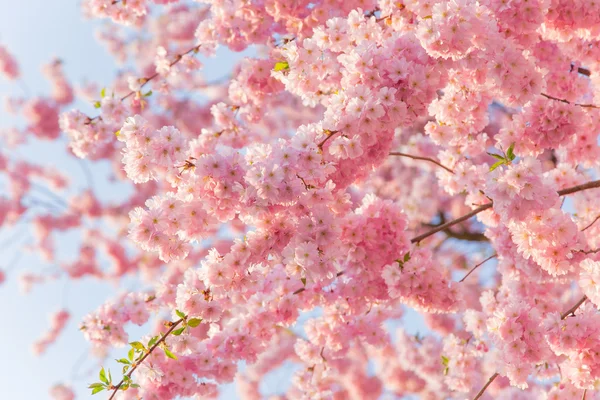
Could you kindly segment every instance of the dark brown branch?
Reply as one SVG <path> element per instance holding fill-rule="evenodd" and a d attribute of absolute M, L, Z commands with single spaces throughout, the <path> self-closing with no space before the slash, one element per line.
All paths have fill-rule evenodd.
<path fill-rule="evenodd" d="M 487 382 L 477 394 L 473 399 L 473 400 L 477 400 L 483 395 L 485 391 L 491 384 L 496 378 L 498 375 L 498 373 L 494 373 L 489 379 Z"/>
<path fill-rule="evenodd" d="M 443 230 L 444 233 L 450 238 L 467 241 L 484 242 L 490 241 L 482 232 L 474 232 L 464 229 L 460 231 L 454 231 L 449 228 Z M 440 223 L 435 225 L 431 224 L 426 224 L 426 226 L 431 227 L 436 227 L 442 225 L 447 222 L 445 216 L 443 212 L 439 212 Z"/>
<path fill-rule="evenodd" d="M 476 265 L 458 282 L 463 282 L 466 278 L 480 266 L 487 262 L 488 261 L 498 256 L 496 255 L 498 254 L 493 254 L 493 255 L 487 258 Z"/>
<path fill-rule="evenodd" d="M 596 181 L 587 182 L 587 183 L 560 190 L 557 193 L 561 196 L 568 195 L 577 192 L 589 189 L 596 188 L 600 187 L 600 180 L 596 180 Z"/>
<path fill-rule="evenodd" d="M 390 152 L 389 155 L 392 156 L 397 156 L 410 158 L 416 160 L 420 160 L 427 161 L 433 163 L 451 173 L 454 174 L 453 170 L 445 166 L 434 159 L 426 157 L 412 155 L 404 153 L 398 152 Z"/>
<path fill-rule="evenodd" d="M 426 238 L 438 232 L 443 231 L 447 229 L 452 226 L 467 220 L 481 212 L 486 210 L 492 207 L 493 203 L 487 203 L 477 208 L 469 213 L 462 216 L 456 219 L 443 224 L 436 227 L 422 234 L 411 239 L 411 243 L 417 243 Z"/>
<path fill-rule="evenodd" d="M 571 104 L 577 106 L 587 108 L 600 108 L 600 106 L 597 106 L 593 104 L 588 104 L 572 103 L 567 100 L 554 97 L 544 93 L 541 93 L 541 95 L 549 99 L 562 102 L 567 104 Z"/>
<path fill-rule="evenodd" d="M 577 72 L 588 77 L 591 75 L 591 71 L 588 69 L 582 67 L 578 67 L 578 71 Z"/>
<path fill-rule="evenodd" d="M 463 231 L 455 232 L 448 228 L 442 231 L 451 238 L 465 241 L 482 242 L 488 242 L 489 240 L 483 233 L 479 232 L 473 232 L 465 230 Z"/>
<path fill-rule="evenodd" d="M 492 207 L 493 203 L 491 202 L 480 206 L 469 213 L 456 219 L 436 227 L 426 232 L 411 239 L 411 243 L 417 243 L 430 236 L 436 233 L 444 230 L 452 226 L 462 222 Z M 570 194 L 589 189 L 600 187 L 600 179 L 583 184 L 560 190 L 557 192 L 559 196 L 569 195 Z"/>
<path fill-rule="evenodd" d="M 561 315 L 561 320 L 563 320 L 569 316 L 569 315 L 574 314 L 575 311 L 587 300 L 587 296 L 583 296 L 581 299 L 568 310 Z"/>
<path fill-rule="evenodd" d="M 596 253 L 600 251 L 600 248 L 596 248 L 596 249 L 584 251 L 585 250 L 583 250 L 578 251 L 584 254 L 591 254 Z"/>
<path fill-rule="evenodd" d="M 133 373 L 137 368 L 160 344 L 164 342 L 168 335 L 182 322 L 183 322 L 183 318 L 173 322 L 169 329 L 148 351 L 140 360 L 133 365 L 131 369 L 126 375 L 129 379 Z M 112 400 L 124 382 L 123 378 L 114 388 L 109 400 Z"/>
<path fill-rule="evenodd" d="M 598 215 L 593 221 L 581 230 L 582 232 L 586 230 L 596 223 L 600 218 L 600 215 Z"/>
<path fill-rule="evenodd" d="M 333 131 L 326 130 L 323 132 L 327 135 L 318 145 L 318 147 L 322 152 L 324 144 L 335 135 L 339 131 Z"/>

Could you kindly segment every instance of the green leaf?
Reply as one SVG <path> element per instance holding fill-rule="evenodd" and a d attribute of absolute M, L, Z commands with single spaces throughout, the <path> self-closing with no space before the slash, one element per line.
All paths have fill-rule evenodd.
<path fill-rule="evenodd" d="M 131 384 L 130 387 L 133 388 L 138 388 L 141 386 L 138 384 Z"/>
<path fill-rule="evenodd" d="M 506 160 L 504 159 L 502 160 L 497 162 L 490 167 L 490 172 L 494 170 L 501 165 L 505 164 L 506 162 Z"/>
<path fill-rule="evenodd" d="M 276 62 L 273 70 L 276 71 L 281 71 L 289 69 L 289 63 L 286 61 L 282 62 Z"/>
<path fill-rule="evenodd" d="M 98 387 L 102 387 L 106 386 L 102 383 L 98 382 L 96 383 L 91 384 L 87 387 L 91 389 Z"/>
<path fill-rule="evenodd" d="M 128 365 L 124 365 L 122 369 L 122 374 L 124 374 L 129 370 L 130 366 Z"/>
<path fill-rule="evenodd" d="M 106 387 L 95 387 L 92 391 L 92 395 L 96 394 L 106 389 L 104 388 Z"/>
<path fill-rule="evenodd" d="M 142 96 L 147 97 L 151 96 L 153 92 L 151 91 L 153 90 L 151 90 L 147 92 Z"/>
<path fill-rule="evenodd" d="M 505 160 L 505 159 L 502 155 L 491 153 L 488 152 L 487 154 L 499 160 Z"/>
<path fill-rule="evenodd" d="M 515 159 L 514 150 L 515 143 L 512 143 L 508 149 L 507 152 L 507 156 L 511 161 Z"/>
<path fill-rule="evenodd" d="M 174 336 L 178 336 L 182 334 L 184 332 L 185 328 L 186 327 L 183 327 L 173 331 L 172 333 Z"/>
<path fill-rule="evenodd" d="M 152 347 L 158 340 L 160 338 L 157 336 L 155 336 L 151 338 L 148 344 L 148 347 Z"/>
<path fill-rule="evenodd" d="M 304 277 L 302 278 L 301 279 L 302 284 L 303 282 L 303 286 L 306 286 L 306 278 Z"/>
<path fill-rule="evenodd" d="M 187 316 L 184 313 L 178 310 L 175 310 L 176 315 L 180 317 L 180 318 L 184 318 Z"/>
<path fill-rule="evenodd" d="M 442 364 L 447 367 L 449 363 L 449 358 L 445 356 L 441 355 L 443 356 L 441 356 Z"/>
<path fill-rule="evenodd" d="M 145 351 L 146 349 L 144 345 L 140 342 L 136 341 L 135 342 L 131 342 L 130 345 L 136 350 L 141 351 Z"/>
<path fill-rule="evenodd" d="M 98 109 L 99 108 L 101 108 L 101 103 L 100 101 L 96 101 L 95 103 L 94 101 L 94 107 Z"/>
<path fill-rule="evenodd" d="M 197 318 L 193 318 L 187 321 L 187 325 L 193 328 L 197 327 L 202 321 L 202 319 Z"/>
<path fill-rule="evenodd" d="M 108 378 L 109 384 L 112 384 L 112 379 L 110 370 L 108 370 Z"/>
<path fill-rule="evenodd" d="M 119 363 L 126 364 L 130 364 L 130 361 L 129 360 L 125 358 L 123 358 L 115 360 Z"/>
<path fill-rule="evenodd" d="M 394 260 L 398 263 L 398 266 L 401 272 L 403 272 L 404 266 L 404 261 L 401 259 L 396 259 L 398 260 Z"/>
<path fill-rule="evenodd" d="M 109 382 L 106 376 L 106 373 L 103 367 L 102 368 L 99 373 L 99 376 L 100 380 L 106 384 L 110 383 Z"/>
<path fill-rule="evenodd" d="M 102 99 L 103 98 L 104 98 L 106 94 L 106 88 L 103 88 L 100 93 Z"/>
<path fill-rule="evenodd" d="M 404 263 L 408 262 L 411 258 L 410 252 L 409 252 L 405 254 L 404 257 Z"/>
<path fill-rule="evenodd" d="M 131 348 L 128 353 L 128 357 L 130 361 L 133 361 L 135 352 L 134 348 Z"/>
<path fill-rule="evenodd" d="M 163 350 L 164 350 L 165 355 L 169 358 L 176 360 L 177 360 L 177 356 L 170 351 L 170 350 L 165 347 Z"/>

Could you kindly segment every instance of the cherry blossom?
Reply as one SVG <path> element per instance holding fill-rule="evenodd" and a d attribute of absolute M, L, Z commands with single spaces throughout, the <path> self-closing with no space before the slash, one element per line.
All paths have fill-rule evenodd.
<path fill-rule="evenodd" d="M 85 278 L 114 282 L 135 281 L 137 289 L 119 291 L 76 324 L 103 367 L 88 389 L 118 399 L 218 398 L 221 385 L 235 381 L 241 398 L 372 399 L 411 396 L 426 399 L 552 399 L 599 398 L 600 216 L 598 169 L 600 118 L 600 2 L 552 0 L 265 1 L 84 0 L 83 15 L 106 20 L 97 37 L 122 67 L 112 83 L 73 85 L 58 59 L 42 67 L 51 93 L 8 99 L 7 106 L 24 123 L 3 133 L 0 166 L 7 190 L 0 196 L 0 222 L 5 229 L 34 228 L 28 251 L 53 264 L 52 270 L 18 273 L 23 290 L 62 278 L 70 282 Z M 82 189 L 74 174 L 23 158 L 14 150 L 29 142 L 61 146 L 68 158 L 80 164 L 87 183 Z M 50 328 L 33 347 L 40 354 L 70 326 L 68 305 L 51 316 Z M 221 66 L 226 78 L 208 80 L 207 66 L 224 52 L 248 51 L 237 63 Z M 0 72 L 12 81 L 19 77 L 15 59 L 0 46 Z M 286 372 L 286 387 L 276 394 L 264 392 L 271 373 Z M 59 383 L 49 391 L 54 399 L 73 400 L 72 387 Z M 1 265 L 0 283 L 12 284 L 14 265 Z M 94 183 L 99 177 L 114 192 L 109 200 Z M 68 259 L 61 249 L 69 243 Z"/>

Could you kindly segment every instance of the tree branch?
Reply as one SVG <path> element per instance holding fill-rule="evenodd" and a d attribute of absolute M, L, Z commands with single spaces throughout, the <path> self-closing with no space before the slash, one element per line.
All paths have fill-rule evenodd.
<path fill-rule="evenodd" d="M 597 106 L 593 104 L 588 104 L 572 103 L 567 100 L 554 97 L 544 93 L 539 93 L 543 96 L 549 99 L 562 102 L 568 104 L 570 104 L 586 108 L 600 108 L 600 106 Z"/>
<path fill-rule="evenodd" d="M 397 156 L 410 158 L 416 160 L 420 160 L 427 161 L 433 163 L 451 173 L 454 174 L 453 170 L 445 166 L 439 162 L 434 159 L 426 157 L 412 155 L 404 153 L 398 152 L 390 152 L 389 155 L 392 156 Z"/>
<path fill-rule="evenodd" d="M 568 310 L 561 315 L 561 320 L 563 320 L 571 314 L 575 314 L 574 313 L 587 299 L 586 295 L 585 297 L 584 295 L 581 299 Z M 483 394 L 487 388 L 493 381 L 498 375 L 498 373 L 494 373 L 489 379 L 487 383 L 484 386 L 473 399 L 474 400 L 478 400 Z"/>
<path fill-rule="evenodd" d="M 561 320 L 563 320 L 569 316 L 570 314 L 574 314 L 575 311 L 587 300 L 587 296 L 584 295 L 579 301 L 568 310 L 561 315 Z"/>
<path fill-rule="evenodd" d="M 447 222 L 411 239 L 411 243 L 418 243 L 424 239 L 436 233 L 444 230 L 452 226 L 465 221 L 483 211 L 487 210 L 493 206 L 493 201 L 480 206 L 469 213 L 454 220 Z M 600 187 L 600 179 L 583 184 L 560 190 L 557 192 L 559 196 L 569 195 L 570 194 L 589 189 Z"/>
<path fill-rule="evenodd" d="M 442 230 L 448 237 L 460 240 L 480 242 L 489 241 L 489 239 L 481 232 L 474 232 L 464 229 L 460 231 L 454 231 L 449 228 Z M 426 226 L 431 227 L 436 227 L 442 225 L 446 222 L 445 216 L 443 212 L 439 212 L 440 223 L 435 225 L 431 224 L 426 224 Z"/>
<path fill-rule="evenodd" d="M 339 131 L 333 131 L 326 130 L 323 132 L 327 135 L 317 146 L 322 152 L 324 144 L 334 136 Z"/>
<path fill-rule="evenodd" d="M 133 373 L 137 368 L 160 344 L 164 342 L 167 337 L 184 319 L 182 318 L 173 323 L 169 329 L 153 346 L 149 348 L 148 352 L 136 363 L 135 363 L 131 369 L 126 375 L 129 379 Z M 123 378 L 114 388 L 109 400 L 112 400 L 124 382 Z"/>
<path fill-rule="evenodd" d="M 473 399 L 473 400 L 477 400 L 483 395 L 485 391 L 489 386 L 496 378 L 498 375 L 498 373 L 494 373 L 489 379 L 487 382 L 477 394 Z"/>
<path fill-rule="evenodd" d="M 600 219 L 600 215 L 598 215 L 593 221 L 581 230 L 582 232 L 588 229 L 593 225 Z"/>
<path fill-rule="evenodd" d="M 578 67 L 578 71 L 577 72 L 588 77 L 591 75 L 591 71 L 588 69 L 582 67 Z"/>
<path fill-rule="evenodd" d="M 458 282 L 463 282 L 468 276 L 480 266 L 487 262 L 488 261 L 498 256 L 496 255 L 498 254 L 493 254 L 493 255 L 487 258 L 476 265 Z"/>
<path fill-rule="evenodd" d="M 482 233 L 480 232 L 473 232 L 465 230 L 457 232 L 452 231 L 449 228 L 442 231 L 447 234 L 451 238 L 467 241 L 480 242 L 486 242 L 490 240 Z"/>
<path fill-rule="evenodd" d="M 422 240 L 438 232 L 443 231 L 448 228 L 469 219 L 474 216 L 481 212 L 486 210 L 492 207 L 493 203 L 487 203 L 477 208 L 469 213 L 462 216 L 456 219 L 440 225 L 426 232 L 411 239 L 411 243 L 418 243 Z"/>
<path fill-rule="evenodd" d="M 193 52 L 197 52 L 200 49 L 201 45 L 197 45 L 182 53 L 176 55 L 174 60 L 168 65 L 171 67 L 178 63 L 178 62 L 182 60 L 183 56 Z M 151 76 L 145 78 L 141 78 L 141 84 L 140 89 L 144 87 L 147 83 L 151 81 L 160 75 L 157 71 Z M 120 101 L 124 101 L 131 96 L 137 92 L 132 90 L 124 96 L 120 98 Z M 101 116 L 99 115 L 89 119 L 85 124 L 89 124 L 96 119 L 101 118 Z"/>

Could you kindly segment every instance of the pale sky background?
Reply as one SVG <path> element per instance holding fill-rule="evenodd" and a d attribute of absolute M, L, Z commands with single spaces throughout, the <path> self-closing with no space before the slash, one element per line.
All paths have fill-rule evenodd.
<path fill-rule="evenodd" d="M 77 399 L 92 398 L 86 385 L 96 380 L 99 364 L 97 359 L 85 355 L 89 346 L 77 328 L 82 316 L 92 311 L 118 292 L 118 287 L 92 279 L 88 279 L 67 283 L 65 279 L 35 286 L 26 296 L 18 291 L 17 276 L 26 271 L 37 272 L 55 267 L 21 251 L 29 236 L 25 223 L 10 229 L 0 228 L 0 269 L 5 269 L 19 255 L 18 263 L 7 274 L 7 280 L 0 288 L 0 400 L 36 400 L 49 398 L 48 389 L 57 382 L 71 384 L 77 392 Z M 111 57 L 94 38 L 94 31 L 102 22 L 83 20 L 77 0 L 0 0 L 0 43 L 16 56 L 21 69 L 22 79 L 31 94 L 48 94 L 49 86 L 41 74 L 40 66 L 56 56 L 63 60 L 65 72 L 74 84 L 86 80 L 98 83 L 99 87 L 110 84 L 116 69 Z M 87 186 L 83 173 L 76 160 L 65 158 L 60 145 L 43 142 L 28 146 L 19 150 L 17 154 L 30 160 L 68 170 L 79 188 Z M 48 314 L 66 306 L 72 314 L 71 320 L 57 342 L 41 357 L 32 356 L 31 346 L 49 327 Z M 204 63 L 206 80 L 220 78 L 240 55 L 222 52 L 219 59 Z M 287 387 L 290 368 L 273 374 L 264 385 L 264 394 L 279 393 Z M 116 191 L 102 179 L 102 173 L 94 172 L 96 195 L 107 201 Z M 80 239 L 75 235 L 68 235 L 61 243 L 60 259 L 65 261 L 73 259 L 75 255 L 68 248 L 75 248 Z M 0 78 L 0 97 L 24 94 L 22 85 L 9 82 Z M 427 331 L 421 318 L 410 312 L 405 329 L 411 333 Z M 22 124 L 22 120 L 7 115 L 2 107 L 0 111 L 0 128 Z M 222 399 L 237 399 L 235 387 L 229 384 L 222 394 Z M 139 328 L 131 331 L 133 340 L 147 332 L 147 328 Z M 94 171 L 106 171 L 106 165 L 90 164 L 86 161 Z M 132 288 L 136 281 L 131 279 L 121 284 L 120 288 Z M 15 235 L 20 238 L 9 245 L 4 242 Z M 6 191 L 5 182 L 0 179 L 0 194 Z M 98 399 L 107 398 L 104 393 L 92 397 Z M 113 378 L 119 375 L 112 362 L 113 374 Z M 122 352 L 116 352 L 112 358 L 123 356 Z M 87 112 L 93 110 L 88 104 Z"/>

